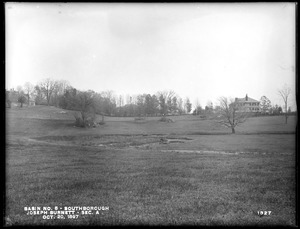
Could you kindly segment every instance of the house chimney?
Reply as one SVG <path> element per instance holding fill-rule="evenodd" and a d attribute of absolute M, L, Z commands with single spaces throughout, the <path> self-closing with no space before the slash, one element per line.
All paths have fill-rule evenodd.
<path fill-rule="evenodd" d="M 245 100 L 248 101 L 248 95 L 246 94 Z"/>

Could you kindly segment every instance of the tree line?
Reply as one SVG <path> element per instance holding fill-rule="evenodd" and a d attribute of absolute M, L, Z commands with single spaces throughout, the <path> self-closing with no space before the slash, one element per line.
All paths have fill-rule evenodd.
<path fill-rule="evenodd" d="M 20 107 L 23 107 L 23 104 L 33 102 L 38 105 L 56 106 L 63 109 L 79 111 L 74 114 L 77 126 L 84 126 L 93 124 L 95 119 L 96 114 L 102 115 L 102 124 L 104 121 L 104 116 L 135 117 L 159 116 L 174 115 L 190 114 L 192 110 L 192 104 L 187 96 L 184 100 L 172 90 L 166 91 L 159 91 L 154 94 L 141 94 L 133 96 L 129 96 L 125 105 L 123 96 L 116 96 L 113 91 L 96 92 L 92 90 L 82 91 L 72 87 L 66 80 L 55 80 L 47 78 L 34 85 L 28 82 L 22 87 L 18 86 L 16 91 L 13 89 L 6 91 L 6 101 L 7 107 L 11 107 L 11 101 L 20 103 Z M 213 106 L 213 103 L 209 101 L 203 110 L 198 101 L 192 113 L 194 115 L 212 116 L 217 119 L 220 124 L 232 129 L 233 134 L 236 126 L 246 121 L 247 117 L 249 116 L 249 112 L 243 111 L 236 100 L 220 97 L 218 106 Z M 286 124 L 291 109 L 288 105 L 288 99 L 291 92 L 291 89 L 285 85 L 282 89 L 278 90 L 278 93 L 283 100 L 285 107 L 284 111 L 281 106 L 275 105 L 271 106 L 271 101 L 265 96 L 260 97 L 260 110 L 255 114 L 262 115 L 279 115 L 284 112 Z"/>
<path fill-rule="evenodd" d="M 214 106 L 210 100 L 204 108 L 197 102 L 196 102 L 194 110 L 192 110 L 192 103 L 188 97 L 183 100 L 182 98 L 173 91 L 159 91 L 154 94 L 141 94 L 133 96 L 128 96 L 126 104 L 124 104 L 124 99 L 120 94 L 119 96 L 115 95 L 113 91 L 96 92 L 92 90 L 84 91 L 79 90 L 71 86 L 70 83 L 64 80 L 55 80 L 47 78 L 34 85 L 28 82 L 25 83 L 23 87 L 19 85 L 15 90 L 13 89 L 6 91 L 6 101 L 7 107 L 11 107 L 11 102 L 18 102 L 22 108 L 24 104 L 28 104 L 32 101 L 37 105 L 49 105 L 71 110 L 80 110 L 80 103 L 84 103 L 81 97 L 84 95 L 86 98 L 91 98 L 91 103 L 88 107 L 93 107 L 96 113 L 111 116 L 131 117 L 140 116 L 176 115 L 189 114 L 191 111 L 193 115 L 210 115 L 220 110 L 220 105 Z M 291 108 L 287 106 L 287 96 L 290 92 L 290 88 L 284 87 L 282 89 L 277 91 L 284 101 L 285 107 L 284 111 L 278 104 L 272 105 L 270 100 L 265 96 L 260 97 L 260 114 L 278 115 L 284 112 L 287 113 L 291 113 Z"/>
<path fill-rule="evenodd" d="M 65 80 L 55 80 L 47 78 L 34 85 L 28 82 L 23 85 L 25 86 L 18 86 L 16 90 L 12 89 L 6 91 L 6 101 L 7 107 L 10 107 L 12 102 L 19 102 L 21 107 L 25 104 L 29 104 L 33 102 L 37 105 L 55 106 L 61 108 L 71 110 L 95 112 L 97 114 L 101 114 L 109 116 L 127 116 L 131 117 L 138 116 L 156 116 L 160 115 L 177 114 L 181 115 L 190 113 L 192 109 L 192 105 L 189 98 L 183 99 L 173 91 L 159 91 L 154 94 L 142 94 L 129 96 L 129 101 L 124 105 L 124 99 L 121 95 L 119 96 L 115 95 L 113 91 L 96 92 L 92 90 L 83 91 L 77 89 L 72 86 Z"/>

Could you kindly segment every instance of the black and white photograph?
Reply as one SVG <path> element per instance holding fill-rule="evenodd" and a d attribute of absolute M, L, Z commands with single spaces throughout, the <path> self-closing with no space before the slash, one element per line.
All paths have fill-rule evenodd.
<path fill-rule="evenodd" d="M 298 226 L 297 209 L 297 101 L 296 28 L 297 2 L 229 3 L 145 3 L 6 2 L 4 8 L 5 60 L 5 188 L 3 216 L 3 226 L 194 226 Z"/>

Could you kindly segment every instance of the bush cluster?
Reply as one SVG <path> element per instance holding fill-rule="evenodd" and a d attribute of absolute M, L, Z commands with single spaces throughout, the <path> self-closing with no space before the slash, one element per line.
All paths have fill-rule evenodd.
<path fill-rule="evenodd" d="M 172 123 L 175 121 L 173 119 L 165 117 L 166 116 L 164 116 L 160 118 L 159 121 L 163 122 L 167 122 Z"/>

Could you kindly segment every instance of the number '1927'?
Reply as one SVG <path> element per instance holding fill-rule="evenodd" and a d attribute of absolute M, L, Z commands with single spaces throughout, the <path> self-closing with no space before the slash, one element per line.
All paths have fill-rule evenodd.
<path fill-rule="evenodd" d="M 257 211 L 257 214 L 260 216 L 267 216 L 271 215 L 271 211 Z"/>

